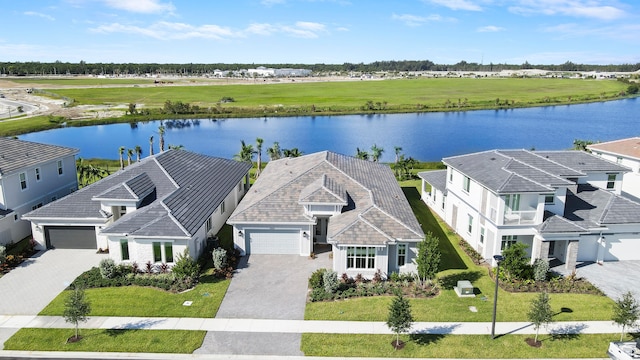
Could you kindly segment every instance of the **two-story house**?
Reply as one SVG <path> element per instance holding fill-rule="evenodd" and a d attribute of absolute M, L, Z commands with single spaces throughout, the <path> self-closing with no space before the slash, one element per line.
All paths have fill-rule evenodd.
<path fill-rule="evenodd" d="M 622 194 L 636 199 L 640 199 L 640 136 L 595 144 L 586 146 L 592 153 L 605 159 L 615 162 L 620 165 L 629 167 L 632 170 L 624 174 L 622 188 Z"/>
<path fill-rule="evenodd" d="M 248 174 L 251 164 L 202 155 L 182 150 L 169 150 L 156 155 L 152 155 L 61 199 L 25 214 L 24 218 L 31 221 L 34 239 L 40 248 L 77 248 L 109 250 L 109 256 L 117 262 L 145 264 L 173 264 L 179 254 L 187 248 L 191 257 L 196 258 L 203 252 L 208 237 L 217 234 L 248 189 L 249 179 Z"/>
<path fill-rule="evenodd" d="M 0 138 L 0 245 L 19 241 L 30 235 L 31 231 L 30 223 L 21 219 L 22 215 L 77 190 L 77 179 L 75 163 L 75 156 L 79 150 L 70 148 L 6 138 Z"/>
<path fill-rule="evenodd" d="M 422 180 L 422 197 L 426 204 L 486 259 L 490 259 L 515 242 L 526 243 L 532 263 L 536 258 L 548 258 L 560 260 L 569 269 L 575 268 L 576 262 L 640 259 L 640 204 L 620 195 L 622 187 L 622 175 L 630 169 L 585 152 L 568 151 L 494 150 L 445 158 L 446 170 L 418 173 Z"/>

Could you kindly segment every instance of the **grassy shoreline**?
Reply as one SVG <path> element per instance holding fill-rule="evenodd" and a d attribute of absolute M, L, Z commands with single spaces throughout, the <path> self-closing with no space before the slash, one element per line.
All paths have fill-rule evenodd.
<path fill-rule="evenodd" d="M 431 79 L 391 80 L 364 82 L 336 82 L 242 85 L 169 86 L 165 87 L 108 87 L 49 89 L 51 93 L 74 99 L 74 105 L 106 105 L 119 107 L 124 111 L 128 103 L 137 103 L 144 114 L 74 120 L 51 116 L 42 116 L 9 121 L 0 121 L 0 136 L 12 136 L 66 126 L 86 126 L 159 120 L 192 118 L 213 119 L 272 117 L 356 115 L 469 111 L 482 110 L 497 110 L 577 104 L 617 100 L 629 98 L 624 92 L 628 84 L 617 81 L 554 79 Z M 186 113 L 165 113 L 162 108 L 166 101 L 181 102 L 197 107 L 198 111 Z M 234 102 L 220 103 L 221 98 L 233 98 Z"/>

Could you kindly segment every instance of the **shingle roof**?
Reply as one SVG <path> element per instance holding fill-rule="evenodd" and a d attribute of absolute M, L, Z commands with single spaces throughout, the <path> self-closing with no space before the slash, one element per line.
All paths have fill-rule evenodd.
<path fill-rule="evenodd" d="M 640 204 L 626 198 L 592 186 L 588 184 L 579 184 L 575 192 L 569 189 L 567 191 L 566 203 L 564 217 L 569 220 L 583 227 L 594 227 L 605 226 L 611 224 L 636 224 L 640 223 Z"/>
<path fill-rule="evenodd" d="M 15 139 L 0 137 L 0 176 L 5 175 L 19 170 L 25 168 L 52 161 L 68 156 L 77 154 L 79 151 L 75 149 L 53 145 L 32 142 Z"/>
<path fill-rule="evenodd" d="M 434 188 L 446 194 L 446 182 L 447 170 L 435 170 L 433 171 L 429 171 L 419 172 L 417 175 L 428 183 Z"/>
<path fill-rule="evenodd" d="M 341 214 L 331 217 L 328 228 L 328 237 L 337 242 L 355 243 L 388 241 L 390 238 L 421 239 L 424 235 L 409 205 L 390 168 L 386 165 L 380 164 L 330 152 L 326 151 L 295 158 L 288 158 L 271 161 L 229 219 L 228 223 L 301 223 L 314 224 L 314 220 L 304 214 L 304 207 L 299 203 L 300 194 L 309 192 L 311 185 L 317 187 L 318 179 L 330 178 L 332 191 L 345 190 L 347 203 Z M 379 234 L 372 239 L 370 230 L 353 233 L 346 237 L 345 231 L 355 226 L 359 227 L 367 227 Z"/>
<path fill-rule="evenodd" d="M 594 144 L 587 146 L 587 148 L 593 151 L 600 151 L 614 154 L 619 155 L 626 156 L 637 159 L 640 159 L 640 137 L 633 137 L 629 138 L 606 142 L 602 143 Z"/>
<path fill-rule="evenodd" d="M 563 151 L 541 151 L 535 152 L 539 155 L 567 167 L 583 172 L 629 172 L 630 169 L 584 151 L 568 150 Z"/>
<path fill-rule="evenodd" d="M 91 201 L 96 195 L 105 196 L 122 196 L 128 194 L 132 199 L 139 195 L 146 196 L 140 208 L 134 212 L 127 214 L 114 223 L 102 230 L 103 233 L 123 233 L 150 236 L 192 236 L 247 173 L 251 164 L 197 154 L 182 150 L 170 150 L 147 158 L 63 198 L 48 204 L 23 216 L 28 219 L 58 218 L 81 219 L 105 219 L 106 214 L 100 210 L 100 201 Z"/>

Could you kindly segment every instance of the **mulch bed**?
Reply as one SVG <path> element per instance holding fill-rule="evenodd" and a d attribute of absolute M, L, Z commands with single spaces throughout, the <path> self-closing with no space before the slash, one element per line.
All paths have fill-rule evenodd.
<path fill-rule="evenodd" d="M 528 345 L 532 347 L 539 348 L 542 346 L 542 342 L 540 341 L 535 341 L 535 339 L 533 338 L 526 338 L 525 341 Z"/>

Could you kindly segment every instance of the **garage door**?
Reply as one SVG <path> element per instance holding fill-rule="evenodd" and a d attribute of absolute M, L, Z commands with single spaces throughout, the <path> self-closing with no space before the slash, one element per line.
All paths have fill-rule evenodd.
<path fill-rule="evenodd" d="M 88 249 L 97 249 L 96 235 L 94 227 L 78 226 L 47 226 L 45 229 L 45 235 L 47 248 Z"/>
<path fill-rule="evenodd" d="M 605 256 L 605 261 L 633 260 L 638 260 L 638 245 L 640 245 L 640 238 L 628 238 L 614 239 L 610 240 L 610 237 L 607 237 L 607 241 L 609 249 Z"/>
<path fill-rule="evenodd" d="M 249 244 L 247 244 L 247 253 L 252 254 L 299 254 L 299 231 L 247 231 Z"/>

